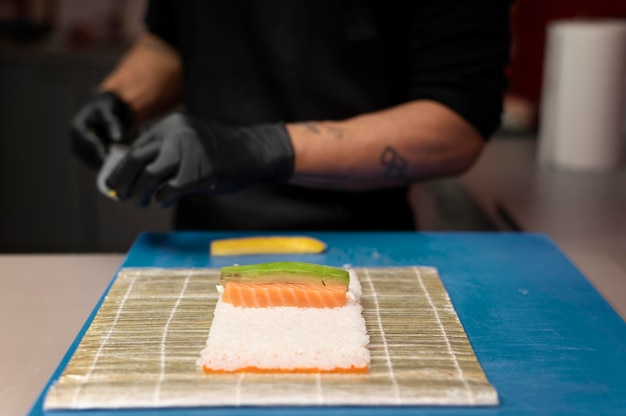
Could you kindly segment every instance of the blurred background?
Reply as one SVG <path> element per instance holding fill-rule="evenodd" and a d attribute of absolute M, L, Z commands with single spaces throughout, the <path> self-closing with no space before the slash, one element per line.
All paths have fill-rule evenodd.
<path fill-rule="evenodd" d="M 170 211 L 155 207 L 143 209 L 110 201 L 98 193 L 95 186 L 95 175 L 72 156 L 69 146 L 68 127 L 70 119 L 107 72 L 111 70 L 125 49 L 143 29 L 142 23 L 145 0 L 0 0 L 0 252 L 125 252 L 141 230 L 170 230 Z M 510 80 L 501 129 L 489 145 L 493 147 L 502 140 L 522 142 L 536 141 L 541 123 L 540 110 L 543 90 L 547 27 L 552 22 L 563 19 L 626 19 L 626 0 L 516 0 L 511 11 L 512 41 L 510 66 L 507 70 Z M 488 230 L 519 229 L 518 225 L 502 214 L 498 199 L 493 167 L 495 155 L 487 153 L 486 159 L 464 177 L 441 180 L 413 187 L 411 196 L 421 230 Z M 524 169 L 525 160 L 514 147 L 500 163 Z M 512 182 L 525 186 L 531 178 L 519 178 Z"/>
<path fill-rule="evenodd" d="M 125 251 L 140 230 L 166 230 L 170 227 L 169 212 L 159 208 L 140 209 L 129 204 L 117 204 L 100 195 L 95 187 L 96 174 L 81 164 L 71 153 L 69 141 L 69 122 L 77 110 L 93 92 L 96 86 L 113 67 L 123 52 L 143 29 L 144 0 L 0 0 L 0 252 L 70 252 Z"/>

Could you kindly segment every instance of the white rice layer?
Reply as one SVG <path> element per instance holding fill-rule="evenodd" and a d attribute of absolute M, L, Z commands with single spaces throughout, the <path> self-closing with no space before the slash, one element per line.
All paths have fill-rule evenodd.
<path fill-rule="evenodd" d="M 219 300 L 216 306 L 206 346 L 202 351 L 198 364 L 203 365 L 213 370 L 234 371 L 252 367 L 269 370 L 318 369 L 328 371 L 336 369 L 355 367 L 361 368 L 369 366 L 370 356 L 367 346 L 369 341 L 360 303 L 361 288 L 355 275 L 351 272 L 351 280 L 347 306 L 337 308 L 314 308 L 280 307 L 258 308 L 237 307 Z"/>

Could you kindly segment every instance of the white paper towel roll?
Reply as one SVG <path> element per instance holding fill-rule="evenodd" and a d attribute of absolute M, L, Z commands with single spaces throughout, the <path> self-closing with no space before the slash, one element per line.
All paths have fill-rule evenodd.
<path fill-rule="evenodd" d="M 620 166 L 623 156 L 624 144 L 623 119 L 624 115 L 626 68 L 626 20 L 603 20 L 597 21 L 557 21 L 550 24 L 548 28 L 539 136 L 540 140 L 539 157 L 542 165 L 571 170 L 588 171 L 612 170 Z"/>

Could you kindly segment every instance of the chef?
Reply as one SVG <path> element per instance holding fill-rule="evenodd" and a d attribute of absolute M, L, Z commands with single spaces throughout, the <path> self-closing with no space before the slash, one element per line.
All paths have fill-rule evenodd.
<path fill-rule="evenodd" d="M 72 144 L 77 155 L 92 167 L 101 167 L 113 143 L 132 143 L 130 150 L 105 180 L 120 201 L 132 200 L 144 207 L 153 201 L 175 209 L 175 229 L 318 230 L 407 230 L 416 228 L 406 193 L 411 183 L 462 173 L 474 163 L 485 142 L 499 125 L 509 48 L 509 2 L 492 0 L 473 2 L 449 0 L 400 1 L 318 0 L 251 0 L 193 1 L 151 0 L 145 14 L 146 29 L 72 121 Z"/>

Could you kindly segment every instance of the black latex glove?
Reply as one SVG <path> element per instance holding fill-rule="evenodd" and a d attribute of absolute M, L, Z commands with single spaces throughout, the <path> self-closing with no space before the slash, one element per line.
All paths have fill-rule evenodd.
<path fill-rule="evenodd" d="M 134 116 L 130 107 L 116 95 L 110 92 L 96 94 L 87 104 L 82 107 L 72 121 L 71 126 L 71 138 L 73 151 L 86 163 L 93 168 L 99 168 L 107 156 L 109 145 L 114 142 L 118 143 L 130 141 L 130 129 L 134 122 Z"/>
<path fill-rule="evenodd" d="M 286 182 L 293 173 L 294 156 L 290 138 L 283 123 L 270 124 L 252 127 L 233 127 L 215 123 L 203 123 L 189 116 L 177 113 L 167 117 L 142 134 L 133 145 L 129 153 L 116 167 L 106 181 L 107 187 L 116 191 L 118 199 L 136 199 L 142 207 L 148 205 L 152 196 L 166 207 L 184 196 L 197 193 L 222 194 L 236 191 L 258 182 Z"/>

